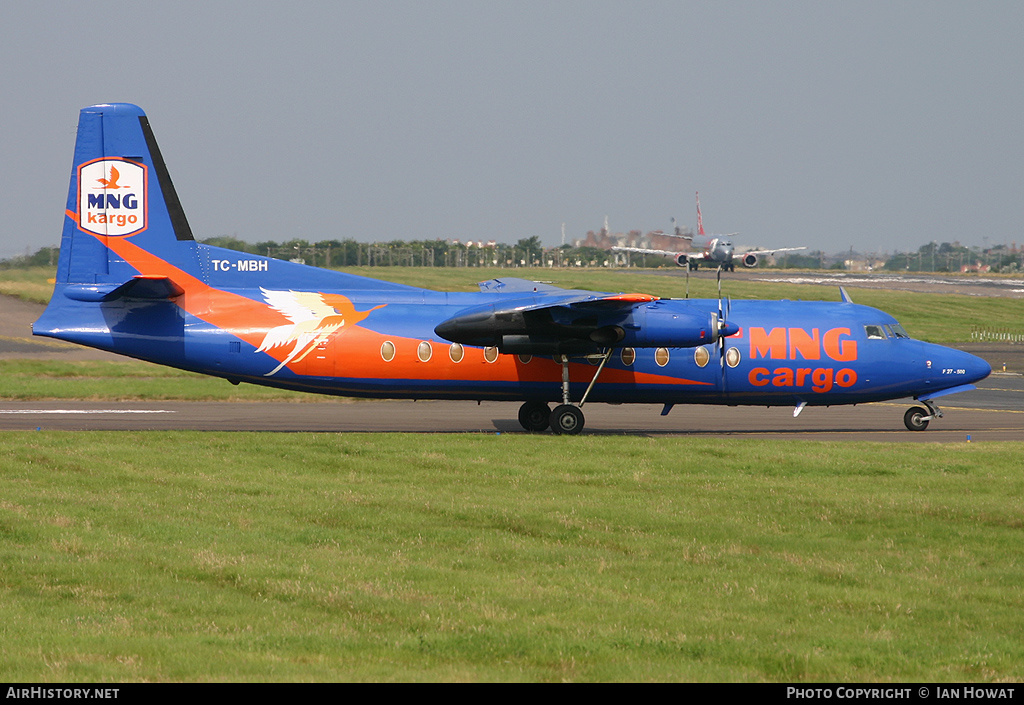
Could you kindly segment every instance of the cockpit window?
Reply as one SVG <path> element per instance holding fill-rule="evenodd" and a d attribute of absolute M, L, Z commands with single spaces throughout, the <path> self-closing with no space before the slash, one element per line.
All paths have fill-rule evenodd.
<path fill-rule="evenodd" d="M 886 335 L 881 325 L 865 325 L 865 329 L 868 339 L 885 339 Z"/>
<path fill-rule="evenodd" d="M 903 328 L 899 323 L 885 325 L 885 327 L 889 332 L 892 337 L 899 338 L 910 338 L 909 334 Z"/>

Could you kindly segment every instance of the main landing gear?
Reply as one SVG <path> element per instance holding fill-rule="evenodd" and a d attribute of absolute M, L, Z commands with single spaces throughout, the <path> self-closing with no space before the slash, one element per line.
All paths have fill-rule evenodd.
<path fill-rule="evenodd" d="M 525 402 L 520 408 L 518 417 L 520 423 L 525 430 L 533 432 L 541 432 L 549 428 L 555 435 L 577 435 L 583 430 L 585 423 L 582 407 L 613 351 L 610 347 L 603 356 L 591 381 L 578 404 L 571 403 L 569 388 L 569 358 L 563 355 L 554 357 L 562 366 L 562 403 L 552 410 L 547 403 L 535 400 Z"/>
<path fill-rule="evenodd" d="M 933 403 L 927 400 L 920 400 L 928 408 L 916 407 L 912 407 L 905 412 L 904 419 L 905 426 L 912 431 L 922 431 L 926 429 L 931 419 L 936 418 L 941 418 L 943 415 L 942 411 Z"/>

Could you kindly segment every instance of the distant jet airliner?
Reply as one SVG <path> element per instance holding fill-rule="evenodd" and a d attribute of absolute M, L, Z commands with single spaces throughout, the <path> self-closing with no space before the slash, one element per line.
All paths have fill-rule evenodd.
<path fill-rule="evenodd" d="M 519 421 L 526 430 L 573 434 L 583 430 L 585 402 L 661 404 L 665 413 L 677 404 L 793 406 L 795 416 L 807 406 L 846 405 L 914 396 L 921 404 L 905 412 L 906 427 L 919 431 L 941 414 L 934 399 L 968 389 L 991 372 L 988 363 L 967 353 L 910 339 L 894 318 L 876 309 L 843 302 L 738 301 L 727 307 L 722 300 L 667 299 L 645 294 L 570 290 L 515 278 L 483 282 L 479 294 L 431 291 L 200 244 L 193 237 L 145 113 L 132 104 L 104 104 L 81 110 L 54 292 L 33 333 L 230 380 L 325 394 L 386 398 L 520 401 Z"/>
<path fill-rule="evenodd" d="M 690 241 L 692 249 L 688 252 L 615 246 L 612 250 L 619 251 L 659 255 L 670 257 L 680 266 L 687 266 L 692 270 L 698 269 L 700 264 L 720 267 L 726 271 L 734 271 L 735 248 L 731 240 L 732 233 L 728 235 L 706 235 L 703 226 L 698 193 L 697 200 L 698 234 L 693 236 L 682 235 L 674 220 L 674 233 L 661 233 Z M 795 247 L 755 250 L 745 252 L 738 256 L 743 266 L 749 268 L 757 267 L 759 255 L 774 255 L 779 252 L 786 252 L 808 249 L 804 246 Z"/>

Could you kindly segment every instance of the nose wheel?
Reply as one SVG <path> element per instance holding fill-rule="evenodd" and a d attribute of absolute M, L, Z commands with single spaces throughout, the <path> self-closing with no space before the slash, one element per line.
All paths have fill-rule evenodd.
<path fill-rule="evenodd" d="M 912 407 L 905 412 L 904 419 L 904 423 L 908 430 L 915 431 L 922 431 L 926 429 L 929 423 L 930 417 L 925 409 L 921 407 Z"/>
<path fill-rule="evenodd" d="M 927 428 L 931 419 L 936 418 L 941 418 L 943 415 L 942 411 L 933 403 L 927 400 L 920 400 L 928 409 L 915 406 L 907 410 L 904 416 L 904 423 L 908 430 L 915 431 L 922 431 Z"/>

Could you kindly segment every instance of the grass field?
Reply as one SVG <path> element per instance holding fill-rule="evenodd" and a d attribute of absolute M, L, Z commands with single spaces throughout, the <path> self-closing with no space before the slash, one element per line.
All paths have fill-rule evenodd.
<path fill-rule="evenodd" d="M 1018 465 L 1024 444 L 890 445 L 626 438 L 509 436 L 381 435 L 377 434 L 0 433 L 0 673 L 11 682 L 220 681 L 1019 681 L 1024 675 L 1024 602 L 1021 555 L 1024 484 Z"/>

